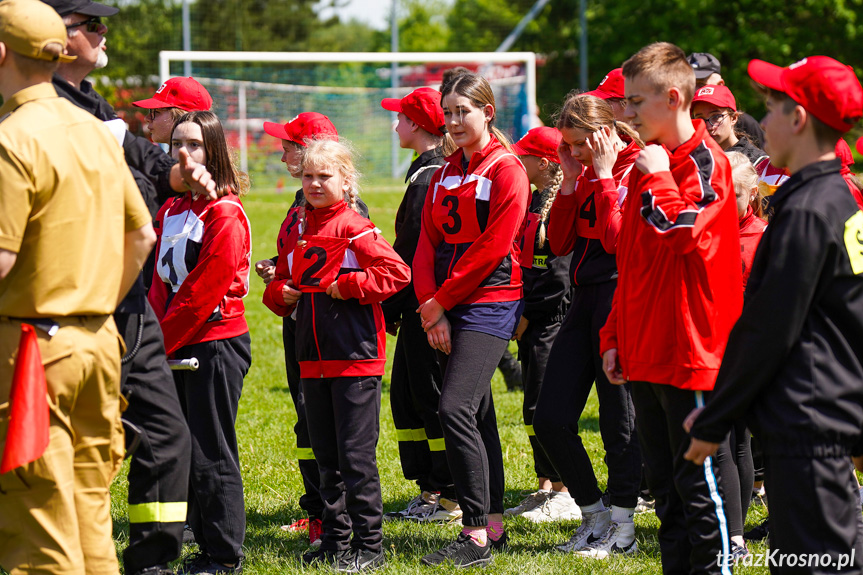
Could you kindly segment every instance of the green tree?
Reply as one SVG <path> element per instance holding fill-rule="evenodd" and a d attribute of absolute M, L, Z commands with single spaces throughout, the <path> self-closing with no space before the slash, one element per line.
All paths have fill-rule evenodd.
<path fill-rule="evenodd" d="M 132 2 L 121 0 L 104 0 L 105 4 L 120 7 L 120 13 L 105 20 L 108 27 L 107 42 L 110 65 L 102 72 L 110 78 L 123 79 L 134 76 L 150 77 L 158 75 L 158 51 L 163 50 L 176 50 L 182 48 L 181 13 L 181 6 L 173 0 L 139 0 Z"/>
<path fill-rule="evenodd" d="M 403 14 L 399 17 L 399 52 L 431 52 L 447 50 L 450 38 L 450 31 L 447 19 L 449 7 L 443 0 L 405 0 L 400 7 Z"/>

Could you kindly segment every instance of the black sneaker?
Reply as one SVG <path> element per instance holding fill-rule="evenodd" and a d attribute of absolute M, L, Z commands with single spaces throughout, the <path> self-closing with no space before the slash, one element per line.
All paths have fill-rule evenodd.
<path fill-rule="evenodd" d="M 422 558 L 421 562 L 426 565 L 437 565 L 448 561 L 453 563 L 457 567 L 463 568 L 486 564 L 492 561 L 491 548 L 489 544 L 483 547 L 476 544 L 470 536 L 460 532 L 456 541 L 437 551 L 427 555 Z"/>
<path fill-rule="evenodd" d="M 759 525 L 744 533 L 743 537 L 745 541 L 759 541 L 768 537 L 769 533 L 769 517 Z"/>
<path fill-rule="evenodd" d="M 243 560 L 239 558 L 233 566 L 227 566 L 214 560 L 206 553 L 201 552 L 189 558 L 178 571 L 178 573 L 189 575 L 240 575 L 243 571 Z"/>
<path fill-rule="evenodd" d="M 376 552 L 364 549 L 352 549 L 338 560 L 335 565 L 335 571 L 343 573 L 356 573 L 374 571 L 385 565 L 385 557 L 382 551 Z"/>
<path fill-rule="evenodd" d="M 505 531 L 498 540 L 494 540 L 489 536 L 488 543 L 494 551 L 500 551 L 508 548 L 508 535 Z"/>
<path fill-rule="evenodd" d="M 169 568 L 167 564 L 159 565 L 148 567 L 135 572 L 133 575 L 174 575 L 174 572 Z"/>
<path fill-rule="evenodd" d="M 352 553 L 352 549 L 346 549 L 341 551 L 325 550 L 319 548 L 303 554 L 301 559 L 303 564 L 307 566 L 316 565 L 327 565 L 332 566 L 337 564 L 344 557 L 346 557 Z"/>

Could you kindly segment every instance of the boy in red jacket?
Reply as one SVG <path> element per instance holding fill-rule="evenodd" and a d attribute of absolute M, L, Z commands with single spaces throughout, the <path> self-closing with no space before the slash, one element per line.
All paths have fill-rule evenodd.
<path fill-rule="evenodd" d="M 660 520 L 659 539 L 664 572 L 730 573 L 730 566 L 718 562 L 730 551 L 724 507 L 718 487 L 717 469 L 709 458 L 703 466 L 694 466 L 681 458 L 689 439 L 681 426 L 690 410 L 703 404 L 704 396 L 712 390 L 728 335 L 742 307 L 742 297 L 737 212 L 729 162 L 700 120 L 690 120 L 689 111 L 696 80 L 683 51 L 670 43 L 654 43 L 640 50 L 624 64 L 627 121 L 648 144 L 637 159 L 623 207 L 623 221 L 617 248 L 619 279 L 611 313 L 599 336 L 604 369 L 611 383 L 632 382 L 632 396 L 648 484 L 656 499 L 656 512 Z"/>

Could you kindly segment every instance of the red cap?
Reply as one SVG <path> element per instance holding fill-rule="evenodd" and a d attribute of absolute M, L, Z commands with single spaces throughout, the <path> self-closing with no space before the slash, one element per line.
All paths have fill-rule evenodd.
<path fill-rule="evenodd" d="M 440 92 L 431 88 L 422 87 L 413 91 L 403 98 L 386 98 L 381 101 L 381 105 L 385 110 L 404 113 L 407 117 L 429 133 L 438 136 L 443 136 L 445 123 L 442 108 L 440 104 L 441 96 Z"/>
<path fill-rule="evenodd" d="M 706 102 L 722 108 L 729 108 L 736 112 L 737 111 L 735 98 L 730 90 L 726 86 L 720 85 L 705 85 L 697 90 L 693 98 L 692 103 L 701 102 Z"/>
<path fill-rule="evenodd" d="M 560 161 L 557 150 L 562 140 L 562 133 L 556 128 L 543 126 L 531 129 L 517 142 L 512 145 L 512 151 L 518 155 L 528 155 L 544 158 L 559 165 Z"/>
<path fill-rule="evenodd" d="M 829 126 L 844 133 L 850 130 L 863 116 L 863 88 L 851 68 L 832 58 L 824 56 L 810 56 L 784 68 L 757 59 L 751 60 L 748 66 L 748 73 L 754 81 L 767 87 L 784 93 L 814 116 Z"/>
<path fill-rule="evenodd" d="M 583 93 L 583 95 L 589 95 L 604 99 L 621 99 L 625 98 L 624 89 L 625 82 L 622 73 L 622 68 L 616 68 L 608 73 L 595 90 Z"/>
<path fill-rule="evenodd" d="M 857 140 L 855 146 L 858 153 L 863 154 L 863 137 L 862 137 Z"/>
<path fill-rule="evenodd" d="M 271 122 L 264 122 L 263 126 L 266 133 L 282 140 L 288 140 L 305 147 L 305 139 L 330 139 L 338 141 L 338 132 L 327 116 L 314 112 L 303 112 L 283 125 Z"/>
<path fill-rule="evenodd" d="M 177 108 L 187 111 L 210 111 L 213 101 L 209 93 L 198 81 L 190 77 L 175 77 L 167 80 L 161 85 L 152 98 L 133 102 L 135 106 L 148 109 L 167 108 Z"/>

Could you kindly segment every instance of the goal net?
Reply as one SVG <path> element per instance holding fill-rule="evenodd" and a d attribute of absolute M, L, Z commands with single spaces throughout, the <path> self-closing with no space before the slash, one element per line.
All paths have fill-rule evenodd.
<path fill-rule="evenodd" d="M 350 141 L 359 154 L 358 165 L 365 181 L 403 177 L 412 158 L 412 150 L 401 150 L 392 128 L 396 115 L 383 109 L 379 102 L 386 97 L 402 97 L 417 87 L 427 86 L 439 89 L 443 71 L 454 66 L 462 66 L 482 74 L 491 83 L 497 103 L 496 126 L 514 140 L 520 138 L 532 125 L 535 107 L 535 55 L 530 53 L 367 53 L 203 52 L 163 51 L 160 55 L 160 74 L 162 82 L 171 76 L 192 75 L 206 87 L 214 99 L 213 109 L 225 126 L 229 143 L 237 152 L 241 168 L 253 177 L 256 188 L 292 186 L 280 161 L 281 142 L 262 131 L 264 121 L 285 123 L 304 111 L 320 112 L 330 118 L 343 138 Z"/>

